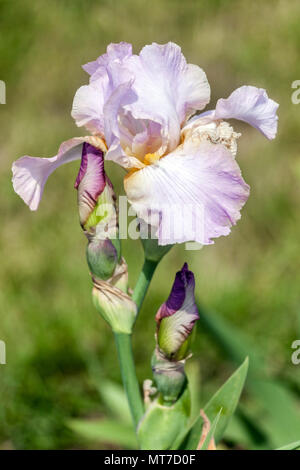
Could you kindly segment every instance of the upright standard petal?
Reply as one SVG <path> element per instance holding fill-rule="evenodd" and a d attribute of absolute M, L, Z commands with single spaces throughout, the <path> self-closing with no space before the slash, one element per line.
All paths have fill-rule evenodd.
<path fill-rule="evenodd" d="M 12 168 L 13 176 L 12 181 L 15 192 L 21 197 L 31 210 L 37 210 L 39 204 L 43 193 L 45 183 L 52 172 L 60 166 L 64 164 L 81 158 L 82 148 L 82 143 L 86 141 L 103 150 L 105 147 L 103 142 L 100 138 L 94 137 L 79 137 L 68 140 L 62 143 L 56 156 L 49 158 L 41 158 L 26 156 L 22 157 L 13 163 Z"/>
<path fill-rule="evenodd" d="M 80 87 L 77 91 L 74 98 L 71 116 L 75 119 L 77 126 L 85 126 L 90 132 L 104 136 L 104 107 L 106 102 L 119 84 L 127 80 L 120 71 L 120 66 L 122 62 L 132 55 L 132 46 L 127 43 L 120 43 L 118 44 L 110 44 L 107 48 L 107 52 L 99 57 L 96 61 L 86 64 L 83 68 L 91 75 L 90 84 Z M 119 67 L 117 73 L 118 77 L 117 82 L 113 77 L 113 73 L 114 65 Z"/>
<path fill-rule="evenodd" d="M 126 111 L 130 111 L 133 118 L 150 120 L 161 125 L 163 129 L 162 134 L 168 138 L 167 152 L 174 150 L 180 142 L 180 128 L 188 117 L 197 110 L 203 108 L 208 102 L 210 98 L 210 89 L 204 72 L 198 67 L 187 64 L 179 46 L 171 42 L 162 46 L 155 43 L 142 49 L 139 56 L 133 55 L 123 62 L 122 68 L 133 75 L 134 79 L 132 89 L 136 95 L 136 101 L 123 106 Z M 120 74 L 120 70 L 116 67 L 113 73 L 115 81 Z"/>
<path fill-rule="evenodd" d="M 196 241 L 202 244 L 213 244 L 212 238 L 230 234 L 230 228 L 240 217 L 240 211 L 249 196 L 249 187 L 243 180 L 239 167 L 229 151 L 221 144 L 213 144 L 205 141 L 201 143 L 187 140 L 172 153 L 161 159 L 156 163 L 148 166 L 140 170 L 129 173 L 125 178 L 124 185 L 128 198 L 139 218 L 156 228 L 156 234 L 160 245 Z"/>
<path fill-rule="evenodd" d="M 124 42 L 114 43 L 110 44 L 107 48 L 107 52 L 99 56 L 96 60 L 83 65 L 83 69 L 90 75 L 92 80 L 95 73 L 102 67 L 106 68 L 111 62 L 116 61 L 121 61 L 126 59 L 132 55 L 132 45 L 128 43 Z"/>
<path fill-rule="evenodd" d="M 277 132 L 277 125 L 278 117 L 276 113 L 279 106 L 279 104 L 269 98 L 265 90 L 261 88 L 260 89 L 253 86 L 242 86 L 234 91 L 227 99 L 219 99 L 217 103 L 214 115 L 215 119 L 221 119 L 232 118 L 244 121 L 259 130 L 263 135 L 269 139 L 274 139 Z"/>
<path fill-rule="evenodd" d="M 105 102 L 110 93 L 110 88 L 108 76 L 106 75 L 88 85 L 84 85 L 78 89 L 74 97 L 71 114 L 78 127 L 86 126 L 84 127 L 93 134 L 99 134 L 104 137 L 104 121 L 103 110 Z"/>
<path fill-rule="evenodd" d="M 161 306 L 156 315 L 157 329 L 157 339 L 160 350 L 164 353 L 166 357 L 178 360 L 182 359 L 187 351 L 182 348 L 190 334 L 196 321 L 198 320 L 199 315 L 194 296 L 195 282 L 193 273 L 189 270 L 186 262 L 181 270 L 177 272 L 171 292 L 167 301 Z M 180 350 L 180 358 L 175 354 Z"/>

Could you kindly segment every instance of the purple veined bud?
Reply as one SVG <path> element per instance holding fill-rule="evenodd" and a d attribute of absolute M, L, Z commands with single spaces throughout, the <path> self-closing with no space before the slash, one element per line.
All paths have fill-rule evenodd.
<path fill-rule="evenodd" d="M 104 160 L 102 151 L 85 142 L 82 148 L 82 156 L 80 169 L 75 183 L 75 187 L 78 191 L 78 202 L 80 222 L 83 229 L 88 239 L 87 252 L 87 261 L 92 275 L 99 279 L 106 280 L 111 278 L 120 260 L 121 253 L 120 242 L 118 236 L 118 216 L 116 204 L 116 199 L 112 185 L 104 170 Z"/>
<path fill-rule="evenodd" d="M 181 270 L 177 273 L 168 299 L 159 309 L 156 315 L 157 328 L 156 335 L 157 344 L 152 359 L 152 368 L 154 380 L 165 404 L 171 405 L 176 401 L 187 386 L 187 380 L 184 368 L 186 359 L 189 357 L 189 347 L 191 335 L 196 321 L 198 320 L 199 316 L 194 297 L 195 282 L 193 273 L 188 270 L 188 265 L 185 263 Z"/>
<path fill-rule="evenodd" d="M 80 222 L 84 230 L 90 235 L 96 235 L 97 226 L 101 221 L 101 229 L 107 223 L 106 232 L 111 227 L 113 221 L 116 228 L 117 222 L 116 200 L 112 184 L 105 172 L 104 167 L 104 158 L 103 151 L 85 142 L 82 147 L 82 155 L 80 168 L 74 185 L 78 192 L 78 202 Z"/>
<path fill-rule="evenodd" d="M 131 334 L 133 325 L 134 325 L 137 313 L 137 307 L 135 303 L 127 293 L 128 279 L 128 272 L 126 262 L 122 259 L 111 278 L 105 281 L 93 277 L 93 301 L 95 306 L 101 315 L 107 322 L 115 333 Z"/>
<path fill-rule="evenodd" d="M 156 315 L 157 329 L 157 345 L 161 353 L 170 361 L 179 361 L 185 359 L 188 354 L 189 344 L 192 331 L 195 324 L 199 317 L 197 306 L 196 306 L 194 293 L 195 285 L 194 274 L 188 268 L 187 262 L 185 263 L 181 270 L 177 273 L 168 299 L 159 309 Z"/>
<path fill-rule="evenodd" d="M 118 216 L 115 196 L 112 184 L 104 171 L 104 163 L 103 152 L 87 143 L 83 143 L 82 156 L 80 169 L 74 186 L 78 191 L 78 202 L 80 222 L 88 241 L 86 253 L 88 265 L 90 269 L 93 281 L 93 301 L 96 308 L 104 319 L 108 322 L 114 332 L 130 334 L 136 317 L 137 307 L 128 294 L 128 272 L 125 260 L 121 258 L 120 242 L 118 236 Z"/>

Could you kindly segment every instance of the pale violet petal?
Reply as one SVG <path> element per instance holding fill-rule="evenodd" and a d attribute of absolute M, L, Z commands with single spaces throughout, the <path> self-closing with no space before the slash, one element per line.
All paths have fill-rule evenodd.
<path fill-rule="evenodd" d="M 277 132 L 277 125 L 278 117 L 276 113 L 278 108 L 279 104 L 269 98 L 265 90 L 261 88 L 257 88 L 253 86 L 242 86 L 234 91 L 227 99 L 219 99 L 216 106 L 215 113 L 215 119 L 223 119 L 232 118 L 247 122 L 249 124 L 259 130 L 263 135 L 269 139 L 274 139 Z"/>
<path fill-rule="evenodd" d="M 240 210 L 247 200 L 249 193 L 249 187 L 243 180 L 239 167 L 229 151 L 223 145 L 204 142 L 200 144 L 187 141 L 172 153 L 162 158 L 155 164 L 151 165 L 127 175 L 124 184 L 129 201 L 140 218 L 156 228 L 156 234 L 161 245 L 194 241 L 204 244 L 209 244 L 213 243 L 212 239 L 230 233 L 230 228 L 240 217 Z"/>
<path fill-rule="evenodd" d="M 127 43 L 121 43 L 117 44 L 110 44 L 107 48 L 107 52 L 99 57 L 96 61 L 89 63 L 82 67 L 91 75 L 90 84 L 80 87 L 77 91 L 74 98 L 72 110 L 72 115 L 78 127 L 85 126 L 85 128 L 94 134 L 104 135 L 104 107 L 106 102 L 114 91 L 122 81 L 125 81 L 122 74 L 119 72 L 118 83 L 114 83 L 113 77 L 110 69 L 114 69 L 114 64 L 119 65 L 125 60 L 132 55 L 132 46 Z"/>
<path fill-rule="evenodd" d="M 82 86 L 77 91 L 74 97 L 71 114 L 77 125 L 79 127 L 85 126 L 87 130 L 94 134 L 104 135 L 104 124 L 103 107 L 109 93 L 109 84 L 107 76 L 103 76 L 103 78 L 93 82 L 92 84 Z"/>
<path fill-rule="evenodd" d="M 134 76 L 132 88 L 136 95 L 136 100 L 130 104 L 124 105 L 124 109 L 130 112 L 135 119 L 147 119 L 163 125 L 163 134 L 168 140 L 168 153 L 176 148 L 180 140 L 180 128 L 188 117 L 198 109 L 202 109 L 210 99 L 210 89 L 204 72 L 198 67 L 187 64 L 179 46 L 173 43 L 162 45 L 154 43 L 142 49 L 139 56 L 133 55 L 124 62 L 122 67 Z M 116 68 L 115 81 L 119 72 Z"/>
<path fill-rule="evenodd" d="M 124 42 L 114 43 L 110 44 L 107 48 L 107 52 L 99 56 L 96 60 L 83 65 L 83 69 L 91 76 L 92 80 L 94 75 L 100 67 L 107 67 L 110 62 L 115 61 L 120 61 L 126 59 L 132 55 L 132 45 L 128 43 Z"/>
<path fill-rule="evenodd" d="M 26 156 L 22 157 L 13 163 L 12 168 L 13 176 L 12 181 L 15 192 L 21 197 L 31 210 L 37 210 L 39 204 L 41 199 L 45 184 L 49 176 L 55 169 L 64 164 L 81 158 L 82 144 L 86 138 L 74 138 L 62 143 L 56 156 L 49 158 L 42 158 Z"/>

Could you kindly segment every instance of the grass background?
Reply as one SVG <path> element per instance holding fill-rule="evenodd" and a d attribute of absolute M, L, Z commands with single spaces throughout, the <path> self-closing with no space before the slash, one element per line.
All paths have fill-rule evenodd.
<path fill-rule="evenodd" d="M 299 304 L 300 262 L 299 182 L 300 176 L 299 142 L 300 107 L 291 103 L 291 83 L 300 77 L 300 31 L 299 26 L 300 6 L 297 0 L 284 1 L 188 0 L 117 0 L 0 0 L 0 79 L 7 83 L 7 105 L 0 105 L 1 142 L 0 159 L 1 225 L 0 236 L 1 259 L 0 268 L 0 337 L 7 345 L 7 364 L 0 366 L 0 447 L 26 449 L 87 447 L 64 424 L 69 417 L 106 415 L 92 378 L 95 367 L 100 374 L 115 381 L 120 380 L 112 334 L 93 308 L 90 294 L 91 286 L 84 256 L 85 240 L 78 223 L 75 192 L 72 187 L 79 167 L 76 162 L 61 168 L 49 179 L 39 211 L 32 214 L 11 188 L 11 167 L 13 160 L 22 155 L 54 156 L 60 142 L 76 135 L 84 135 L 84 131 L 77 129 L 70 115 L 71 104 L 76 89 L 87 81 L 87 76 L 80 66 L 104 52 L 108 43 L 124 41 L 132 42 L 136 53 L 146 43 L 174 41 L 180 45 L 189 62 L 199 64 L 206 71 L 212 90 L 211 108 L 219 97 L 226 97 L 238 86 L 249 84 L 265 88 L 273 99 L 280 103 L 278 137 L 271 143 L 253 129 L 240 123 L 234 125 L 243 135 L 239 142 L 238 160 L 246 180 L 251 186 L 251 196 L 242 214 L 242 218 L 229 237 L 219 239 L 214 245 L 195 252 L 185 251 L 183 246 L 175 246 L 160 265 L 147 297 L 136 331 L 134 341 L 138 374 L 141 381 L 150 376 L 150 358 L 154 344 L 154 315 L 169 291 L 174 273 L 187 260 L 196 276 L 197 294 L 203 305 L 217 311 L 231 323 L 249 334 L 262 351 L 272 374 L 299 377 L 300 369 L 291 364 L 291 342 L 300 337 Z M 194 349 L 194 361 L 200 366 L 203 397 L 214 390 L 232 372 L 232 367 L 210 338 L 199 327 Z M 142 263 L 142 251 L 138 242 L 124 241 L 123 252 L 129 265 L 131 285 L 135 282 Z M 122 192 L 122 170 L 110 164 L 107 169 L 117 191 Z"/>

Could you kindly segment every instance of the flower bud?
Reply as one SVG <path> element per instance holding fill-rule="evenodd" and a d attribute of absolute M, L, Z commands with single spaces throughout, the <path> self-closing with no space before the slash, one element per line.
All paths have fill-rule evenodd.
<path fill-rule="evenodd" d="M 107 322 L 115 333 L 120 333 L 131 334 L 137 312 L 137 307 L 135 303 L 127 293 L 127 267 L 126 265 L 126 273 L 121 271 L 120 267 L 125 268 L 123 265 L 119 265 L 115 272 L 113 277 L 105 281 L 99 279 L 93 278 L 93 301 L 95 306 L 101 315 Z"/>
<path fill-rule="evenodd" d="M 126 262 L 121 257 L 120 241 L 118 237 L 118 217 L 116 205 L 116 199 L 112 185 L 104 170 L 103 152 L 87 143 L 83 143 L 81 166 L 74 186 L 78 191 L 78 202 L 80 222 L 88 241 L 86 252 L 87 260 L 93 281 L 93 301 L 97 309 L 112 328 L 114 332 L 130 334 L 136 317 L 137 307 L 127 293 L 128 289 L 128 274 Z"/>
<path fill-rule="evenodd" d="M 100 279 L 106 280 L 112 277 L 118 263 L 120 254 L 120 249 L 118 245 L 120 245 L 119 240 L 113 241 L 108 239 L 102 240 L 95 239 L 88 243 L 86 251 L 87 261 L 90 270 L 93 275 Z M 118 244 L 116 248 L 117 242 Z"/>
<path fill-rule="evenodd" d="M 161 353 L 170 361 L 179 361 L 187 357 L 189 348 L 190 338 L 195 323 L 199 317 L 194 295 L 195 283 L 193 272 L 189 271 L 187 263 L 185 263 L 181 271 L 177 272 L 171 292 L 168 299 L 159 309 L 156 315 L 157 329 L 156 337 L 158 346 Z"/>
<path fill-rule="evenodd" d="M 82 227 L 88 239 L 88 244 L 86 252 L 87 260 L 92 276 L 102 280 L 106 280 L 112 277 L 115 270 L 120 261 L 121 252 L 120 243 L 118 236 L 118 216 L 116 206 L 116 200 L 112 185 L 104 170 L 104 165 L 103 152 L 87 143 L 83 143 L 82 157 L 80 169 L 75 183 L 75 187 L 78 191 L 78 202 L 80 221 Z"/>

